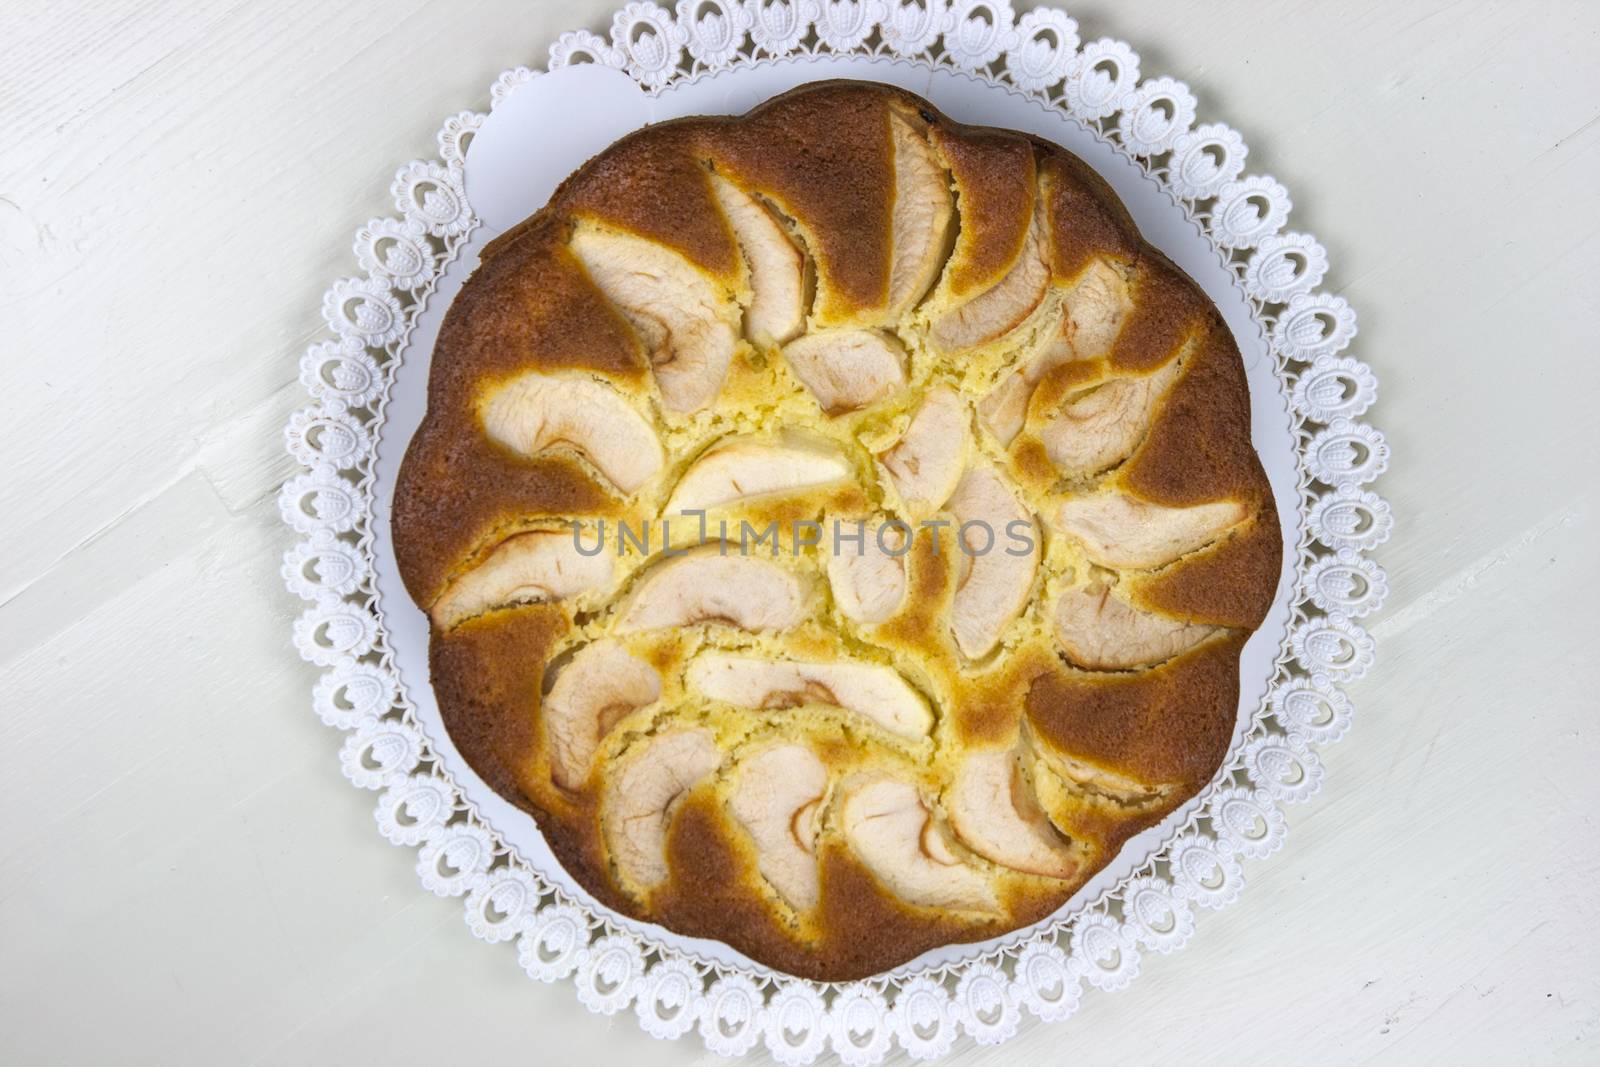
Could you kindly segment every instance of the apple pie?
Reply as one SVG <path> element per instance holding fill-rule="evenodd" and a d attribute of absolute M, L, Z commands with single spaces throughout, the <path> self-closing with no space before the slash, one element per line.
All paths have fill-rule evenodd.
<path fill-rule="evenodd" d="M 1249 394 L 1236 343 L 1201 289 L 1144 240 L 1106 183 L 1068 151 L 1025 134 L 954 124 L 921 98 L 880 84 L 837 81 L 806 86 L 734 118 L 694 118 L 648 127 L 616 143 L 570 176 L 541 211 L 492 242 L 446 315 L 432 359 L 427 416 L 408 447 L 393 505 L 393 540 L 408 592 L 431 619 L 431 682 L 452 740 L 480 776 L 531 816 L 568 872 L 606 906 L 681 934 L 721 940 L 758 962 L 798 976 L 834 981 L 878 973 L 938 945 L 989 938 L 1048 916 L 1138 833 L 1196 794 L 1214 775 L 1235 732 L 1240 651 L 1274 599 L 1284 550 L 1271 490 L 1251 444 Z"/>

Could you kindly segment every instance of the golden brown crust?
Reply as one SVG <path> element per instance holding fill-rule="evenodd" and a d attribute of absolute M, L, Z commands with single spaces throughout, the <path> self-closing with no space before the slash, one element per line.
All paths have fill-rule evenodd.
<path fill-rule="evenodd" d="M 1163 256 L 1153 250 L 1142 252 L 1137 262 L 1133 286 L 1134 308 L 1118 335 L 1109 356 L 1114 370 L 1148 371 L 1166 362 L 1182 347 L 1221 329 L 1220 319 L 1198 288 Z"/>
<path fill-rule="evenodd" d="M 520 710 L 538 707 L 546 661 L 562 636 L 571 629 L 564 610 L 554 605 L 528 605 L 472 620 L 445 633 L 434 632 L 430 646 L 430 673 L 443 720 L 455 747 L 495 791 L 523 807 L 528 805 L 521 788 L 524 768 L 537 757 L 537 718 Z"/>
<path fill-rule="evenodd" d="M 1121 473 L 1120 484 L 1138 495 L 1164 505 L 1183 506 L 1230 497 L 1258 505 L 1270 500 L 1270 490 L 1250 440 L 1249 396 L 1240 359 L 1226 328 L 1218 323 L 1189 351 L 1181 377 L 1166 396 L 1160 419 L 1153 424 L 1145 440 Z"/>
<path fill-rule="evenodd" d="M 799 567 L 811 609 L 804 622 L 783 633 L 716 637 L 717 622 L 625 637 L 622 641 L 661 680 L 661 700 L 620 720 L 602 739 L 587 780 L 562 789 L 553 774 L 552 681 L 588 643 L 615 638 L 618 601 L 638 585 L 660 546 L 619 559 L 617 579 L 571 600 L 495 607 L 452 626 L 434 626 L 431 681 L 453 743 L 491 787 L 535 817 L 559 862 L 605 905 L 687 935 L 718 939 L 779 971 L 834 981 L 883 971 L 936 945 L 987 938 L 1045 917 L 1115 855 L 1123 842 L 1181 804 L 1211 777 L 1226 752 L 1237 714 L 1239 652 L 1276 594 L 1283 551 L 1271 490 L 1250 445 L 1250 403 L 1238 352 L 1215 310 L 1191 280 L 1143 241 L 1113 192 L 1091 169 L 1056 146 L 1009 132 L 951 124 L 916 96 L 863 82 L 805 86 L 734 120 L 687 118 L 626 137 L 574 173 L 547 208 L 492 243 L 453 305 L 434 348 L 428 411 L 398 477 L 392 531 L 410 595 L 428 609 L 515 531 L 558 528 L 569 519 L 657 521 L 691 459 L 725 443 L 721 434 L 753 432 L 764 443 L 799 422 L 845 450 L 855 479 L 785 498 L 754 499 L 726 513 L 759 526 L 828 516 L 874 520 L 895 513 L 883 493 L 868 493 L 884 444 L 904 430 L 934 382 L 914 312 L 884 324 L 892 270 L 896 180 L 893 122 L 923 135 L 949 173 L 960 221 L 941 280 L 927 299 L 946 308 L 999 286 L 1020 260 L 1034 207 L 1042 211 L 1050 291 L 1024 328 L 966 351 L 940 367 L 938 381 L 973 404 L 1007 374 L 1030 370 L 1025 429 L 1013 441 L 987 441 L 967 462 L 993 463 L 1023 502 L 1046 549 L 1028 604 L 987 659 L 962 657 L 949 625 L 966 576 L 952 529 L 914 539 L 902 608 L 879 626 L 848 625 L 818 590 L 830 581 L 816 557 Z M 581 223 L 634 235 L 676 253 L 748 308 L 754 267 L 710 183 L 718 173 L 784 215 L 815 273 L 811 326 L 894 325 L 913 352 L 905 382 L 872 408 L 824 417 L 779 354 L 739 342 L 716 403 L 703 413 L 664 412 L 639 324 L 612 304 L 567 244 Z M 1059 832 L 1080 849 L 1080 868 L 1067 879 L 983 863 L 963 847 L 960 862 L 982 867 L 996 895 L 990 911 L 936 908 L 906 902 L 878 877 L 841 832 L 841 795 L 856 774 L 888 771 L 915 782 L 943 826 L 951 778 L 968 753 L 1007 749 L 1036 760 L 1029 779 Z M 1068 665 L 1050 629 L 1057 596 L 1087 568 L 1086 548 L 1054 525 L 1061 503 L 1101 492 L 1171 508 L 1237 500 L 1249 514 L 1211 542 L 1157 567 L 1130 567 L 1116 575 L 1118 592 L 1134 609 L 1220 628 L 1195 648 L 1134 669 L 1085 670 Z M 815 722 L 782 704 L 742 713 L 708 706 L 688 690 L 689 663 L 706 649 L 779 650 L 785 657 L 820 660 L 866 656 L 901 673 L 937 713 L 930 738 L 897 743 L 840 715 Z M 662 470 L 636 491 L 621 491 L 563 439 L 524 455 L 492 440 L 484 429 L 484 397 L 526 374 L 598 381 L 664 445 Z M 773 737 L 801 740 L 826 766 L 815 857 L 819 902 L 811 909 L 794 909 L 758 869 L 754 844 L 729 813 L 739 762 Z M 687 728 L 709 731 L 722 754 L 718 767 L 669 802 L 662 846 L 668 876 L 641 888 L 622 873 L 606 836 L 605 789 L 615 760 L 631 759 L 661 733 Z M 1040 428 L 1065 406 L 1108 384 L 1175 370 L 1148 411 L 1148 428 L 1101 469 L 1064 478 Z M 1105 327 L 1103 351 L 1063 357 L 1062 340 L 1072 338 L 1063 295 L 1109 264 L 1128 313 Z"/>
<path fill-rule="evenodd" d="M 1276 510 L 1268 503 L 1240 528 L 1216 544 L 1184 560 L 1182 565 L 1128 580 L 1131 600 L 1138 606 L 1194 622 L 1251 631 L 1261 625 L 1276 593 L 1277 573 L 1285 550 Z"/>
<path fill-rule="evenodd" d="M 1108 675 L 1064 669 L 1041 677 L 1027 695 L 1028 722 L 1047 748 L 1146 782 L 1176 782 L 1193 789 L 1210 778 L 1226 750 L 1233 728 L 1238 692 L 1238 662 L 1243 635 L 1216 639 L 1158 666 L 1146 670 Z"/>
<path fill-rule="evenodd" d="M 749 863 L 740 859 L 737 846 L 714 804 L 702 797 L 686 804 L 675 820 L 668 845 L 669 859 L 676 876 L 666 889 L 652 897 L 651 910 L 657 920 L 684 934 L 719 939 L 756 959 L 781 960 L 783 970 L 804 978 L 838 981 L 868 976 L 878 970 L 889 955 L 908 958 L 938 945 L 998 934 L 999 928 L 973 930 L 969 924 L 944 919 L 925 910 L 909 909 L 886 893 L 846 849 L 828 849 L 820 859 L 820 879 L 823 886 L 821 912 L 816 922 L 829 933 L 821 943 L 805 944 L 753 889 L 760 881 Z"/>
<path fill-rule="evenodd" d="M 421 429 L 411 442 L 397 482 L 392 522 L 398 566 L 414 601 L 429 609 L 443 590 L 448 579 L 497 542 L 522 528 L 566 522 L 569 518 L 615 515 L 618 501 L 570 456 L 558 454 L 529 458 L 517 456 L 473 430 L 441 421 Z"/>
<path fill-rule="evenodd" d="M 594 158 L 558 191 L 554 207 L 576 219 L 588 219 L 650 240 L 679 252 L 693 263 L 733 286 L 741 273 L 741 261 L 733 233 L 715 203 L 710 185 L 710 172 L 701 159 L 701 131 L 706 123 L 691 121 L 664 124 L 629 135 Z"/>
<path fill-rule="evenodd" d="M 1004 132 L 953 126 L 937 126 L 930 137 L 953 177 L 962 224 L 947 270 L 947 283 L 953 296 L 987 289 L 1002 278 L 1021 252 L 1033 216 L 1036 194 L 1034 146 L 1022 136 Z"/>
<path fill-rule="evenodd" d="M 852 83 L 838 82 L 793 91 L 765 103 L 739 121 L 708 132 L 707 147 L 718 170 L 727 172 L 735 182 L 764 196 L 799 225 L 818 275 L 815 315 L 826 321 L 852 322 L 887 304 L 890 273 L 890 233 L 894 186 L 890 115 L 894 94 L 861 91 Z"/>
<path fill-rule="evenodd" d="M 648 361 L 631 327 L 595 287 L 565 244 L 567 226 L 562 220 L 542 215 L 488 246 L 470 285 L 464 286 L 447 312 L 435 350 L 448 358 L 435 358 L 430 368 L 429 413 L 455 415 L 473 403 L 484 381 L 500 379 L 533 366 L 587 370 L 623 382 L 640 382 L 648 372 Z"/>
<path fill-rule="evenodd" d="M 1051 224 L 1051 266 L 1056 279 L 1067 280 L 1077 278 L 1093 258 L 1103 258 L 1132 262 L 1146 249 L 1130 216 L 1105 181 L 1082 161 L 1053 146 L 1047 146 L 1047 156 L 1038 164 Z"/>
<path fill-rule="evenodd" d="M 410 444 L 397 483 L 392 523 L 399 568 L 412 597 L 425 608 L 434 602 L 448 577 L 468 558 L 516 527 L 544 517 L 583 517 L 615 513 L 616 500 L 568 456 L 517 457 L 483 435 L 476 402 L 482 388 L 533 366 L 591 371 L 620 383 L 643 381 L 648 364 L 632 330 L 594 287 L 563 243 L 561 225 L 538 218 L 497 242 L 445 315 L 430 371 L 428 416 Z"/>

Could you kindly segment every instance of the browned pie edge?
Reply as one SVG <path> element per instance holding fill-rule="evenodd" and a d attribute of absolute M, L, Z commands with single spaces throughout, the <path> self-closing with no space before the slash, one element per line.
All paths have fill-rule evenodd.
<path fill-rule="evenodd" d="M 974 731 L 984 731 L 983 715 L 1024 717 L 1034 739 L 1136 780 L 1179 784 L 1159 804 L 1122 818 L 1084 817 L 1083 831 L 1102 835 L 1099 862 L 1075 881 L 1016 888 L 1001 919 L 983 922 L 908 906 L 888 894 L 847 851 L 832 847 L 821 856 L 823 894 L 816 941 L 804 941 L 753 891 L 753 864 L 703 796 L 689 798 L 669 834 L 670 882 L 644 906 L 613 885 L 599 841 L 593 792 L 568 793 L 553 787 L 538 721 L 546 661 L 573 625 L 562 604 L 506 608 L 431 635 L 430 671 L 443 722 L 464 758 L 494 791 L 532 815 L 563 866 L 604 905 L 687 935 L 714 938 L 779 971 L 817 980 L 847 980 L 881 972 L 938 945 L 985 939 L 1040 919 L 1060 906 L 1134 834 L 1154 824 L 1211 781 L 1235 731 L 1240 649 L 1267 612 L 1279 583 L 1283 544 L 1269 484 L 1250 443 L 1250 400 L 1239 353 L 1226 326 L 1195 283 L 1142 239 L 1122 204 L 1093 170 L 1057 145 L 1030 137 L 1031 156 L 1050 193 L 1052 270 L 1058 278 L 1074 278 L 1094 255 L 1116 259 L 1136 274 L 1141 299 L 1108 362 L 1115 367 L 1149 367 L 1188 343 L 1187 365 L 1148 438 L 1115 476 L 1118 487 L 1158 503 L 1180 505 L 1226 496 L 1247 502 L 1253 517 L 1216 546 L 1131 584 L 1136 603 L 1232 630 L 1152 669 L 1111 674 L 1080 671 L 1060 662 L 974 690 Z M 979 187 L 984 160 L 960 160 L 963 147 L 989 140 L 1013 152 L 1021 135 L 954 124 L 914 94 L 869 82 L 827 82 L 800 87 L 736 119 L 691 118 L 654 126 L 628 136 L 575 171 L 541 211 L 492 242 L 445 317 L 432 358 L 427 416 L 408 447 L 395 492 L 392 532 L 402 577 L 412 597 L 426 608 L 455 573 L 504 536 L 549 518 L 620 516 L 624 503 L 570 458 L 513 456 L 480 433 L 471 398 L 485 383 L 531 367 L 583 367 L 620 382 L 645 380 L 648 361 L 627 323 L 594 288 L 564 243 L 573 218 L 590 213 L 668 244 L 710 273 L 736 274 L 738 250 L 706 187 L 703 157 L 738 180 L 772 191 L 790 210 L 813 213 L 810 248 L 841 309 L 882 298 L 888 255 L 863 237 L 886 231 L 893 178 L 887 139 L 877 129 L 887 108 L 915 116 Z M 974 245 L 970 279 L 992 276 L 1017 235 L 1001 224 Z"/>

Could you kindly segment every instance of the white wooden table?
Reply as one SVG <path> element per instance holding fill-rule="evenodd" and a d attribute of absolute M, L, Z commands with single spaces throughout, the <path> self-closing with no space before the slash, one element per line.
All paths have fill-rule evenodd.
<path fill-rule="evenodd" d="M 17 1063 L 650 1062 L 709 1060 L 694 1042 L 666 1044 L 580 1009 L 569 986 L 541 987 L 463 929 L 460 906 L 419 889 L 412 851 L 391 848 L 373 831 L 371 799 L 338 776 L 335 737 L 307 709 L 314 674 L 288 647 L 297 604 L 280 588 L 276 487 L 290 470 L 279 428 L 301 398 L 295 362 L 318 326 L 321 289 L 354 266 L 348 239 L 361 220 L 386 212 L 393 167 L 426 153 L 442 116 L 485 103 L 500 69 L 537 59 L 560 30 L 606 27 L 612 0 L 544 6 L 513 0 L 171 4 L 0 1 L 0 560 L 0 1060 Z M 1600 652 L 1600 477 L 1600 5 L 1576 3 L 1119 4 L 1096 0 L 1075 6 L 1085 37 L 1122 36 L 1248 138 L 1251 170 L 1276 174 L 1297 197 L 1292 222 L 1321 236 L 1362 325 L 1355 352 L 1379 371 L 1382 400 L 1371 416 L 1392 441 L 1396 462 L 1378 487 L 1399 514 L 1398 536 L 1381 552 L 1394 592 L 1378 623 L 1380 669 L 1355 689 L 1356 729 L 1328 753 L 1328 789 L 1294 810 L 1286 852 L 1248 868 L 1246 897 L 1119 996 L 1093 995 L 1067 1025 L 1033 1025 L 1001 1050 L 958 1047 L 963 1063 L 1155 1062 L 1600 1060 Z"/>

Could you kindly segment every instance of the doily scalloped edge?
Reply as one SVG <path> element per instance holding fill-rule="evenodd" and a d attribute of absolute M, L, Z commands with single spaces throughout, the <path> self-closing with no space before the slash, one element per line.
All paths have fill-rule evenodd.
<path fill-rule="evenodd" d="M 418 849 L 417 874 L 431 893 L 462 898 L 468 929 L 485 942 L 517 941 L 519 961 L 530 976 L 546 982 L 572 979 L 584 1007 L 609 1015 L 632 1006 L 642 1028 L 663 1039 L 698 1031 L 709 1050 L 734 1056 L 763 1042 L 780 1063 L 809 1064 L 831 1046 L 848 1065 L 879 1063 L 895 1043 L 916 1059 L 943 1055 L 961 1033 L 991 1045 L 1016 1033 L 1023 1011 L 1052 1022 L 1075 1012 L 1085 986 L 1118 991 L 1137 977 L 1143 952 L 1175 952 L 1193 935 L 1196 908 L 1217 909 L 1235 901 L 1243 885 L 1242 859 L 1269 856 L 1284 844 L 1283 805 L 1307 801 L 1322 784 L 1317 747 L 1338 741 L 1348 729 L 1352 707 L 1339 686 L 1371 669 L 1374 640 L 1357 622 L 1380 607 L 1388 587 L 1370 556 L 1393 526 L 1389 506 L 1366 487 L 1388 466 L 1389 445 L 1362 417 L 1376 398 L 1376 380 L 1368 366 L 1344 354 L 1357 329 L 1346 301 L 1318 290 L 1328 255 L 1312 236 L 1285 230 L 1291 206 L 1286 189 L 1270 177 L 1243 175 L 1246 147 L 1240 134 L 1218 123 L 1195 124 L 1197 100 L 1186 86 L 1169 78 L 1140 79 L 1138 55 L 1110 38 L 1080 44 L 1074 20 L 1047 7 L 1016 17 L 1006 0 L 780 0 L 683 0 L 675 13 L 652 3 L 630 3 L 615 13 L 608 38 L 582 30 L 562 35 L 549 49 L 548 69 L 587 60 L 625 71 L 649 91 L 754 62 L 829 55 L 887 56 L 954 70 L 1062 110 L 1139 165 L 1201 229 L 1245 296 L 1268 342 L 1299 449 L 1301 527 L 1289 631 L 1263 708 L 1187 823 L 1140 871 L 1076 914 L 980 958 L 907 976 L 826 985 L 726 968 L 647 943 L 572 900 L 519 861 L 466 801 L 410 716 L 376 610 L 371 547 L 372 459 L 389 385 L 418 313 L 475 225 L 464 191 L 463 158 L 483 114 L 459 111 L 439 129 L 437 159 L 404 164 L 390 187 L 400 217 L 369 220 L 356 235 L 361 274 L 334 282 L 321 308 L 332 337 L 312 344 L 301 361 L 301 378 L 312 400 L 285 426 L 285 447 L 304 468 L 280 490 L 280 511 L 300 538 L 285 554 L 282 574 L 290 591 L 310 603 L 293 627 L 297 650 L 325 670 L 312 695 L 322 720 L 345 732 L 340 762 L 354 785 L 380 791 L 375 817 L 385 838 Z M 505 72 L 490 87 L 491 107 L 537 71 L 522 66 Z"/>

